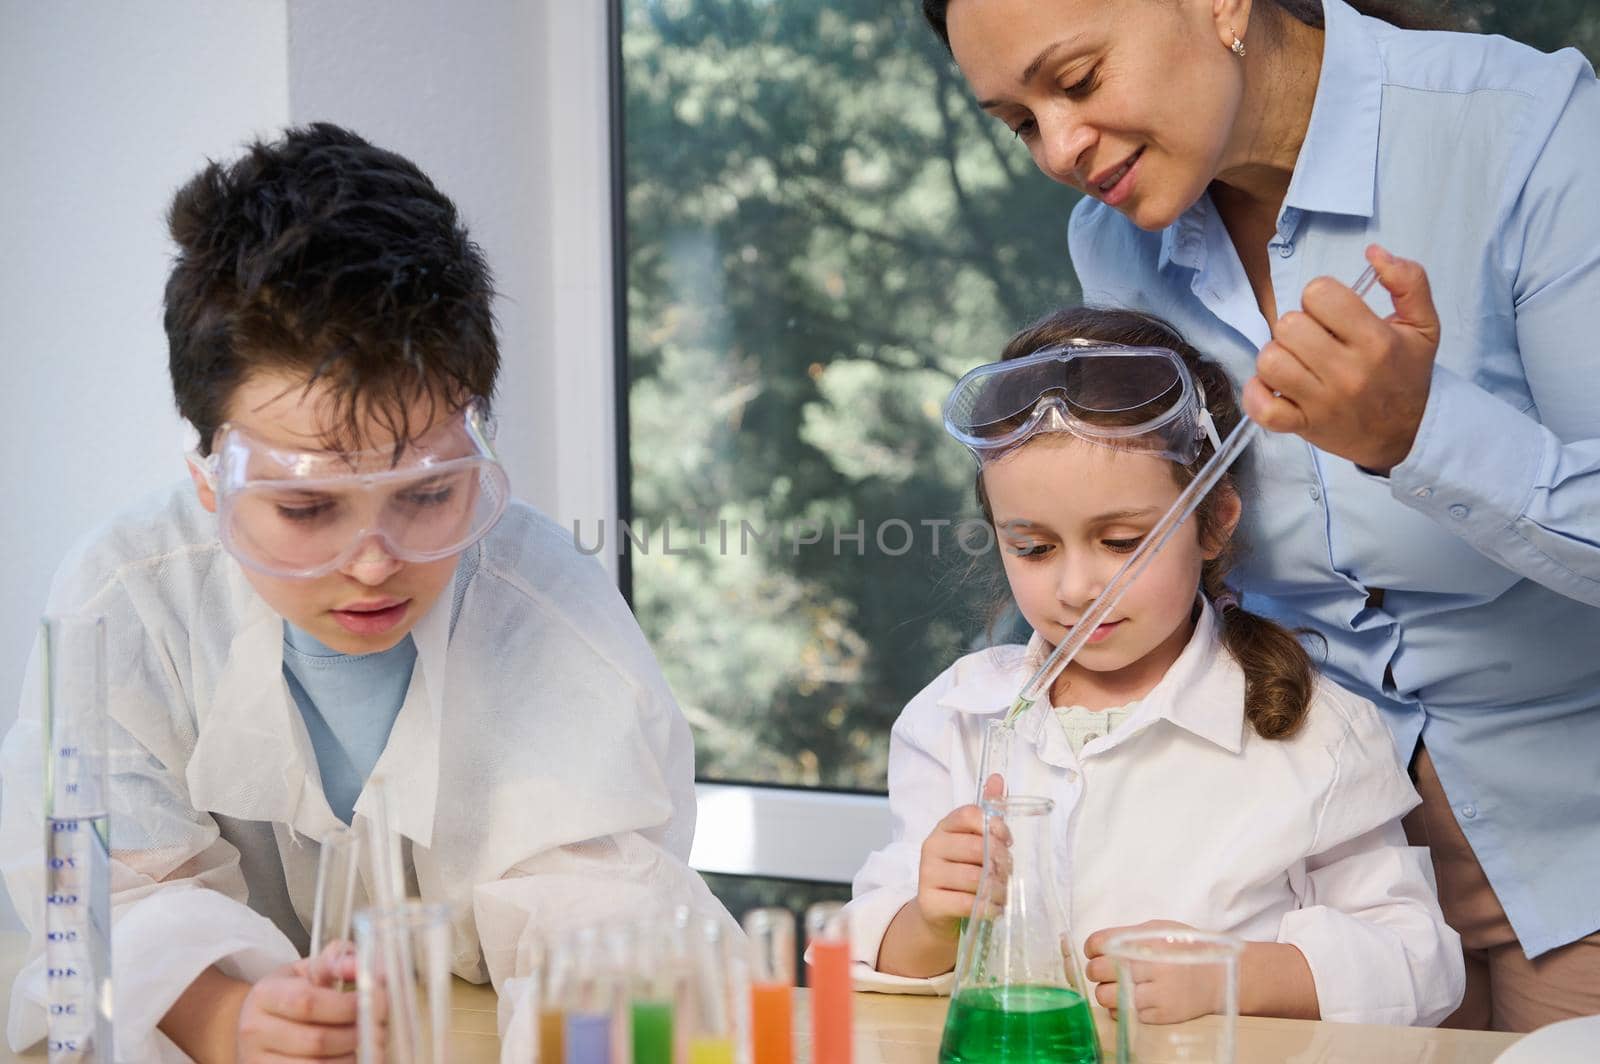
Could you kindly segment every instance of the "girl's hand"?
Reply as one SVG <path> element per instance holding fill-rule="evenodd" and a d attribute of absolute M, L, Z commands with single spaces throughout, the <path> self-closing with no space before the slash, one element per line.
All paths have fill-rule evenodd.
<path fill-rule="evenodd" d="M 235 1060 L 240 1063 L 305 1059 L 354 1063 L 357 1044 L 357 995 L 333 988 L 339 981 L 354 983 L 356 964 L 353 948 L 347 941 L 329 944 L 317 957 L 295 962 L 255 983 L 241 1005 L 237 1024 Z"/>
<path fill-rule="evenodd" d="M 1380 319 L 1351 288 L 1327 276 L 1310 281 L 1302 295 L 1302 310 L 1286 313 L 1272 326 L 1273 339 L 1259 352 L 1255 376 L 1245 384 L 1241 399 L 1245 413 L 1267 430 L 1296 433 L 1317 447 L 1384 476 L 1410 453 L 1423 416 L 1441 332 L 1426 273 L 1418 263 L 1397 258 L 1373 244 L 1366 255 L 1394 302 L 1394 314 Z"/>
<path fill-rule="evenodd" d="M 979 806 L 973 804 L 957 808 L 938 824 L 922 845 L 915 907 L 918 915 L 927 928 L 940 937 L 954 939 L 958 937 L 960 921 L 971 914 L 976 897 L 983 861 L 983 817 Z M 1004 782 L 997 773 L 985 780 L 983 794 L 987 799 L 1004 795 Z"/>
<path fill-rule="evenodd" d="M 1177 1023 L 1215 1012 L 1221 1000 L 1224 989 L 1217 971 L 1183 965 L 1142 963 L 1133 998 L 1140 1023 L 1155 1024 Z M 1109 941 L 1118 934 L 1131 931 L 1170 930 L 1195 930 L 1188 925 L 1173 921 L 1155 920 L 1135 925 L 1101 930 L 1089 936 L 1085 944 L 1086 978 L 1096 984 L 1095 1000 L 1116 1015 L 1118 1003 L 1118 975 L 1115 963 L 1105 952 Z"/>

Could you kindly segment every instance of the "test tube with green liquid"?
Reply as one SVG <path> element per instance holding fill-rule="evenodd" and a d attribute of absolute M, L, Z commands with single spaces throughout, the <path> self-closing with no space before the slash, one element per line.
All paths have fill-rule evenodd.
<path fill-rule="evenodd" d="M 632 939 L 630 1012 L 633 1064 L 674 1064 L 676 1057 L 675 1013 L 682 994 L 683 972 L 682 949 L 677 946 L 677 927 L 656 922 L 642 922 L 634 927 Z"/>

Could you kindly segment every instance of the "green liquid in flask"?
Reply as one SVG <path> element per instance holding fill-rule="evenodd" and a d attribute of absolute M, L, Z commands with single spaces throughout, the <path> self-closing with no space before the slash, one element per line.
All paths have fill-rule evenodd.
<path fill-rule="evenodd" d="M 951 1005 L 939 1055 L 940 1064 L 1101 1064 L 1095 1024 L 1086 1000 L 1074 990 L 1049 986 L 1021 985 L 961 991 Z"/>

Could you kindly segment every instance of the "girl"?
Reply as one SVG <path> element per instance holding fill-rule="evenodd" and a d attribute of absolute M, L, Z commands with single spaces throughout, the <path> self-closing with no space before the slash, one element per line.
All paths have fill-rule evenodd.
<path fill-rule="evenodd" d="M 1464 984 L 1458 937 L 1442 920 L 1423 851 L 1407 846 L 1399 819 L 1419 801 L 1371 704 L 1318 677 L 1307 653 L 1290 632 L 1243 609 L 1225 584 L 1243 499 L 1230 476 L 1174 535 L 1022 725 L 1011 757 L 1009 791 L 1054 798 L 1062 896 L 1098 1002 L 1116 1002 L 1115 973 L 1104 948 L 1116 931 L 1155 923 L 1232 933 L 1248 941 L 1240 966 L 1240 1008 L 1243 1013 L 1372 1023 L 1433 1024 L 1457 1006 Z M 854 956 L 860 981 L 872 989 L 946 989 L 956 956 L 959 920 L 970 912 L 981 868 L 981 815 L 972 801 L 986 724 L 998 717 L 1240 418 L 1229 380 L 1160 322 L 1131 312 L 1072 309 L 1052 314 L 1011 339 L 1000 363 L 964 377 L 947 412 L 947 426 L 979 456 L 978 499 L 996 535 L 1012 597 L 1035 633 L 1027 646 L 997 646 L 961 658 L 911 701 L 893 728 L 888 773 L 895 839 L 868 859 L 853 885 Z M 1137 989 L 1140 1016 L 1155 1022 L 1180 1022 L 1204 1011 L 1181 976 L 1162 977 Z M 1129 394 L 1161 397 L 1130 410 Z"/>

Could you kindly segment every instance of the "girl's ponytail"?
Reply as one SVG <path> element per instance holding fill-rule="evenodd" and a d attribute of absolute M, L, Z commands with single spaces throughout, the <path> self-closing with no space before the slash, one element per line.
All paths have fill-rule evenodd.
<path fill-rule="evenodd" d="M 1239 604 L 1236 594 L 1223 583 L 1223 566 L 1208 561 L 1202 572 L 1202 590 L 1216 612 L 1220 638 L 1227 652 L 1238 662 L 1245 676 L 1245 718 L 1262 739 L 1275 740 L 1290 737 L 1300 728 L 1307 714 L 1315 682 L 1315 670 L 1309 655 L 1296 633 L 1263 616 L 1249 612 Z"/>

